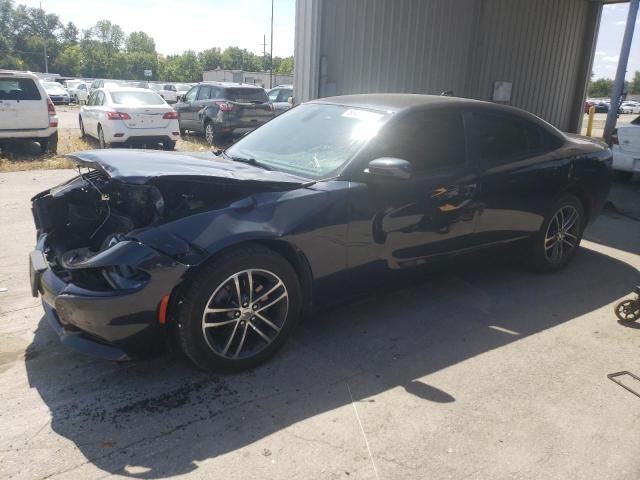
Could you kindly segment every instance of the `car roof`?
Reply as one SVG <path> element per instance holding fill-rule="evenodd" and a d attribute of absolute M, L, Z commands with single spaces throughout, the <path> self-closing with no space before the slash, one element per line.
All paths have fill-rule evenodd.
<path fill-rule="evenodd" d="M 385 111 L 389 113 L 395 113 L 412 108 L 424 106 L 464 106 L 487 105 L 498 106 L 495 104 L 477 100 L 455 97 L 434 95 L 412 94 L 383 93 L 381 94 L 364 94 L 337 96 L 317 99 L 308 103 L 315 103 L 332 104 Z"/>
<path fill-rule="evenodd" d="M 25 78 L 40 79 L 36 75 L 30 72 L 22 71 L 8 70 L 4 69 L 0 69 L 0 76 L 11 77 L 21 78 Z"/>
<path fill-rule="evenodd" d="M 204 82 L 200 82 L 200 85 L 209 85 L 216 86 L 224 88 L 253 88 L 263 90 L 263 88 L 255 85 L 242 83 L 230 82 L 206 81 L 202 81 Z"/>

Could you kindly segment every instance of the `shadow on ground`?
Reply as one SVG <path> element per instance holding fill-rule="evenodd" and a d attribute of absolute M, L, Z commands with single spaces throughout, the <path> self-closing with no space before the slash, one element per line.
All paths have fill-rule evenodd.
<path fill-rule="evenodd" d="M 116 365 L 92 360 L 64 351 L 43 319 L 25 358 L 30 386 L 36 389 L 50 410 L 53 431 L 74 442 L 90 463 L 109 473 L 139 478 L 161 478 L 196 470 L 198 461 L 232 452 L 291 425 L 356 401 L 367 401 L 376 394 L 399 387 L 426 402 L 452 403 L 466 392 L 446 392 L 418 380 L 424 376 L 571 320 L 605 305 L 626 294 L 637 279 L 637 271 L 625 263 L 587 249 L 582 249 L 569 269 L 554 275 L 535 275 L 511 267 L 482 265 L 432 274 L 425 281 L 320 314 L 300 326 L 292 340 L 273 361 L 253 371 L 235 376 L 211 376 L 198 372 L 182 360 L 168 355 L 152 361 Z"/>

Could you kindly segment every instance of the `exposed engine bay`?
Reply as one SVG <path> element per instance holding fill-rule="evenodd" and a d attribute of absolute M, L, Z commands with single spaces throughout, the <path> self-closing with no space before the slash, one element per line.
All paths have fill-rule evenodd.
<path fill-rule="evenodd" d="M 48 259 L 63 269 L 72 268 L 72 264 L 82 261 L 126 238 L 132 231 L 158 225 L 199 212 L 222 208 L 255 192 L 257 188 L 249 182 L 214 181 L 200 177 L 158 177 L 145 184 L 131 184 L 112 179 L 105 172 L 98 170 L 89 170 L 66 183 L 41 193 L 33 199 L 33 212 L 39 234 L 46 233 L 51 253 Z"/>

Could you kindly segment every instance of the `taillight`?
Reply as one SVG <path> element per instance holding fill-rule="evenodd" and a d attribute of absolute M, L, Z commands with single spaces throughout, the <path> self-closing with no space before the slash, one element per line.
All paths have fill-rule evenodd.
<path fill-rule="evenodd" d="M 234 104 L 226 102 L 216 102 L 221 112 L 231 112 L 234 108 Z"/>
<path fill-rule="evenodd" d="M 614 145 L 619 145 L 618 130 L 616 129 L 615 128 L 611 136 L 611 144 Z"/>
<path fill-rule="evenodd" d="M 165 119 L 178 119 L 178 113 L 174 111 L 170 111 L 165 113 L 162 118 Z"/>
<path fill-rule="evenodd" d="M 107 111 L 107 119 L 110 120 L 127 120 L 131 119 L 130 115 L 124 112 L 111 111 Z"/>
<path fill-rule="evenodd" d="M 55 107 L 53 103 L 50 98 L 47 98 L 47 102 L 48 114 L 51 115 L 56 115 L 56 112 Z"/>

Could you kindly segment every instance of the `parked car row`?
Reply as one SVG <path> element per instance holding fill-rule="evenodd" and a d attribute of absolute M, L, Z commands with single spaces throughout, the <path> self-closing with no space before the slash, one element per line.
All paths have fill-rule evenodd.
<path fill-rule="evenodd" d="M 588 113 L 591 106 L 595 106 L 595 113 L 608 113 L 610 109 L 610 100 L 594 100 L 588 99 L 585 103 L 584 113 Z M 640 114 L 640 102 L 630 100 L 622 102 L 618 110 L 618 114 Z"/>

